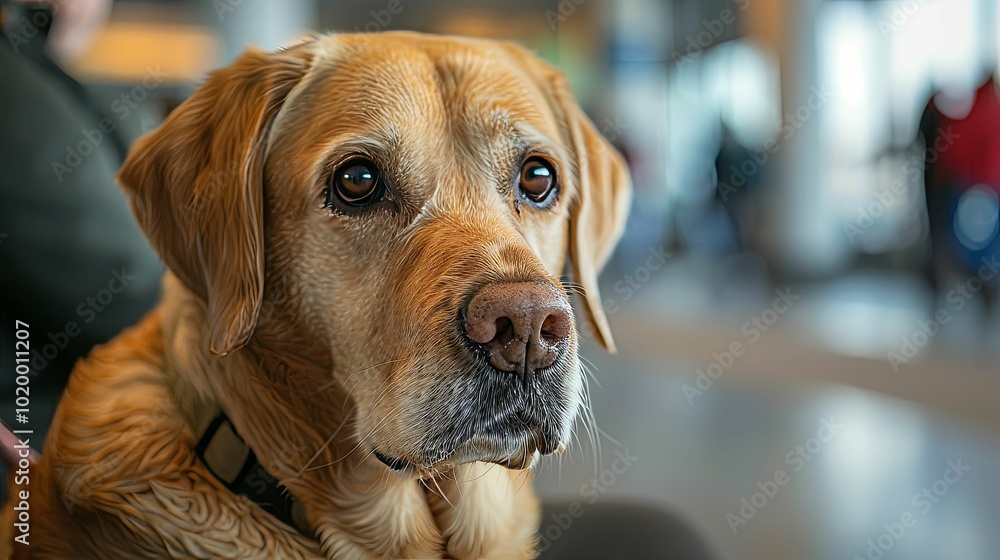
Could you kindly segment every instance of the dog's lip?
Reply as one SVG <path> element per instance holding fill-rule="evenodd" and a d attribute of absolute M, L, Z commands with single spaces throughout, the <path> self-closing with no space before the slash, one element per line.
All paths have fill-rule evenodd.
<path fill-rule="evenodd" d="M 421 478 L 432 478 L 441 473 L 449 471 L 462 464 L 480 461 L 499 465 L 512 470 L 523 470 L 532 467 L 540 456 L 561 452 L 566 448 L 562 441 L 553 443 L 544 439 L 539 431 L 533 430 L 531 436 L 524 445 L 520 445 L 512 452 L 499 456 L 484 453 L 477 448 L 474 441 L 467 442 L 448 457 L 435 463 L 426 465 L 412 462 L 406 459 L 392 457 L 375 449 L 371 453 L 383 464 L 391 470 L 403 476 L 414 474 Z"/>
<path fill-rule="evenodd" d="M 496 464 L 512 470 L 523 470 L 532 467 L 541 456 L 562 452 L 565 448 L 565 444 L 555 439 L 546 438 L 539 429 L 531 429 L 508 441 L 505 446 L 498 448 L 492 447 L 487 443 L 472 440 L 460 449 L 455 456 L 463 458 L 460 463 L 479 461 Z"/>
<path fill-rule="evenodd" d="M 390 457 L 376 450 L 372 450 L 375 457 L 393 471 L 404 471 L 412 465 L 407 459 L 399 459 Z"/>
<path fill-rule="evenodd" d="M 512 470 L 523 470 L 532 467 L 539 457 L 555 453 L 560 453 L 566 448 L 563 442 L 545 438 L 541 431 L 537 429 L 532 429 L 527 432 L 519 445 L 498 455 L 490 455 L 489 451 L 479 451 L 473 442 L 469 442 L 469 446 L 464 454 L 470 456 L 469 460 L 463 462 L 481 461 L 496 464 Z"/>
<path fill-rule="evenodd" d="M 512 470 L 522 470 L 530 468 L 541 455 L 538 449 L 529 450 L 528 448 L 524 448 L 512 456 L 502 461 L 490 461 Z"/>

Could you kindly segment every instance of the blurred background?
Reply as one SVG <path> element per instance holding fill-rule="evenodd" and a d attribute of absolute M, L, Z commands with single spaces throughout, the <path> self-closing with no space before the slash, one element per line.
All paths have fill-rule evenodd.
<path fill-rule="evenodd" d="M 602 501 L 648 504 L 670 511 L 690 525 L 723 559 L 1000 559 L 1000 320 L 995 303 L 1000 271 L 1000 91 L 995 83 L 1000 15 L 998 0 L 593 0 L 460 2 L 456 0 L 216 0 L 199 2 L 63 0 L 49 3 L 3 2 L 4 39 L 0 45 L 0 170 L 0 256 L 3 260 L 3 345 L 10 356 L 13 319 L 32 318 L 34 425 L 40 435 L 74 360 L 135 321 L 156 302 L 162 269 L 133 222 L 112 178 L 133 139 L 154 127 L 196 88 L 205 73 L 231 61 L 249 44 L 272 50 L 312 31 L 367 32 L 402 29 L 507 39 L 523 44 L 565 71 L 596 127 L 628 156 L 635 184 L 635 202 L 624 239 L 603 277 L 603 299 L 621 352 L 614 358 L 588 345 L 591 402 L 599 431 L 578 430 L 578 442 L 562 460 L 545 463 L 535 479 L 543 499 L 589 508 Z M 543 519 L 543 544 L 572 540 L 573 525 Z M 3 420 L 13 424 L 13 400 L 4 397 Z M 3 393 L 13 395 L 12 372 L 3 376 Z"/>

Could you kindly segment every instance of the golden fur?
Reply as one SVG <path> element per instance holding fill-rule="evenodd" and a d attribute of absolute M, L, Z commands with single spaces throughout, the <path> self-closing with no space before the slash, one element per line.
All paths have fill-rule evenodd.
<path fill-rule="evenodd" d="M 476 405 L 452 377 L 470 367 L 452 338 L 457 308 L 477 286 L 496 281 L 546 281 L 566 295 L 559 278 L 568 259 L 583 291 L 586 314 L 600 343 L 614 349 L 595 281 L 622 228 L 631 190 L 622 159 L 580 111 L 560 74 L 520 48 L 502 43 L 404 33 L 325 36 L 272 55 L 253 50 L 215 74 L 159 128 L 136 144 L 119 176 L 141 225 L 169 268 L 161 305 L 136 325 L 77 365 L 63 397 L 32 484 L 32 545 L 14 550 L 40 558 L 238 557 L 243 558 L 533 558 L 539 508 L 526 471 L 452 457 L 417 467 L 411 476 L 398 475 L 371 456 L 374 444 L 400 457 L 419 457 L 421 443 L 452 409 Z M 192 452 L 201 426 L 222 409 L 262 463 L 304 506 L 317 540 L 307 539 L 215 480 Z M 375 210 L 364 218 L 336 215 L 323 206 L 323 178 L 342 157 L 358 152 L 375 153 L 400 194 L 390 208 Z M 510 184 L 523 146 L 545 150 L 557 165 L 561 191 L 552 210 L 514 206 Z M 552 415 L 564 441 L 580 403 L 581 379 L 575 330 L 560 378 L 566 403 Z M 529 466 L 538 455 L 526 447 L 519 466 Z"/>

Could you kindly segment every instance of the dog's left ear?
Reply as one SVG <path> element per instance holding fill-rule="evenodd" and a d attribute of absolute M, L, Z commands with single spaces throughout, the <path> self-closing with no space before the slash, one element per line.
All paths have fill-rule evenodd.
<path fill-rule="evenodd" d="M 622 156 L 597 130 L 594 125 L 580 108 L 561 73 L 553 72 L 550 76 L 553 97 L 566 134 L 570 140 L 575 162 L 575 193 L 570 209 L 569 255 L 575 280 L 582 286 L 587 318 L 598 341 L 611 353 L 616 353 L 616 348 L 604 310 L 598 286 L 598 274 L 610 256 L 624 229 L 631 201 L 632 187 L 628 169 Z"/>
<path fill-rule="evenodd" d="M 261 304 L 264 285 L 264 243 L 263 188 L 264 156 L 270 125 L 292 89 L 306 73 L 313 56 L 308 44 L 272 54 L 250 49 L 228 67 L 214 73 L 208 81 L 170 115 L 158 129 L 136 142 L 117 178 L 130 198 L 137 220 L 169 269 L 193 292 L 206 301 L 211 332 L 211 350 L 222 356 L 245 345 L 253 333 Z"/>

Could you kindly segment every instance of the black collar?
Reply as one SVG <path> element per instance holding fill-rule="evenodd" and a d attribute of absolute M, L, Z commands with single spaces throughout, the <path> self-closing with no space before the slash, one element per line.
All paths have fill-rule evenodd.
<path fill-rule="evenodd" d="M 238 434 L 235 428 L 225 414 L 220 412 L 209 424 L 195 447 L 195 453 L 214 477 L 235 494 L 244 496 L 284 523 L 296 529 L 301 534 L 311 539 L 316 539 L 306 520 L 304 506 L 293 497 L 258 461 L 253 451 Z"/>

